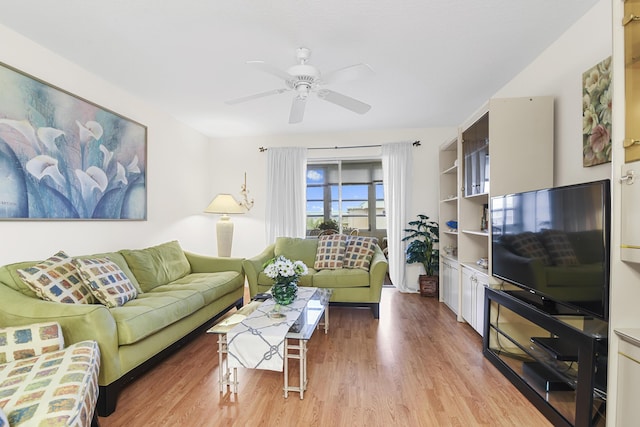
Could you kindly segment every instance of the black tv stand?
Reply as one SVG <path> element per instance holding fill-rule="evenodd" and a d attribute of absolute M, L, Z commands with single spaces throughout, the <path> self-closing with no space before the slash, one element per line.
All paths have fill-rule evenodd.
<path fill-rule="evenodd" d="M 539 362 L 523 362 L 523 374 L 536 384 L 539 387 L 545 390 L 545 392 L 560 391 L 565 391 L 572 390 L 571 385 L 567 384 L 562 377 L 552 370 L 548 368 L 543 364 Z"/>
<path fill-rule="evenodd" d="M 531 305 L 541 310 L 550 315 L 578 316 L 583 317 L 585 316 L 578 311 L 567 306 L 550 299 L 534 293 L 523 290 L 511 290 L 507 291 L 501 291 Z"/>
<path fill-rule="evenodd" d="M 562 361 L 573 361 L 577 362 L 579 358 L 578 356 L 579 349 L 577 345 L 573 342 L 555 337 L 531 337 L 531 341 L 539 346 L 550 354 L 554 359 Z"/>
<path fill-rule="evenodd" d="M 485 292 L 485 316 L 483 346 L 483 354 L 556 426 L 593 426 L 605 419 L 606 394 L 607 338 L 608 326 L 606 322 L 590 317 L 546 312 L 548 305 L 538 303 L 534 300 L 521 298 L 521 291 L 507 292 L 488 288 Z"/>

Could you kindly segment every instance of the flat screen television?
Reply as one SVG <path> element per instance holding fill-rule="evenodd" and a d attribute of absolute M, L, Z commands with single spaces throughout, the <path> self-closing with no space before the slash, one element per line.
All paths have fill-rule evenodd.
<path fill-rule="evenodd" d="M 610 253 L 610 180 L 599 181 L 498 196 L 491 199 L 492 240 L 492 275 L 524 290 L 518 294 L 553 314 L 572 314 L 592 316 L 608 321 Z"/>

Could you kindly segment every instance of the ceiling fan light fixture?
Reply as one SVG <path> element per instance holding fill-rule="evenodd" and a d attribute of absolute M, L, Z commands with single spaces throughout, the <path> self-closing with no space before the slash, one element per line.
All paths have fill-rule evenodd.
<path fill-rule="evenodd" d="M 320 77 L 320 73 L 318 69 L 313 66 L 305 64 L 298 64 L 288 68 L 287 71 L 291 76 L 298 77 L 306 76 L 310 77 L 314 79 L 318 79 Z"/>
<path fill-rule="evenodd" d="M 298 97 L 301 97 L 306 98 L 308 95 L 310 91 L 311 87 L 310 85 L 303 83 L 299 83 L 295 88 Z"/>
<path fill-rule="evenodd" d="M 277 89 L 227 101 L 226 103 L 231 105 L 271 95 L 275 95 L 288 91 L 294 91 L 289 123 L 300 123 L 304 116 L 305 105 L 310 93 L 316 93 L 318 98 L 349 110 L 358 114 L 364 114 L 370 110 L 371 106 L 363 102 L 340 93 L 321 87 L 334 82 L 347 81 L 371 74 L 373 70 L 369 65 L 362 63 L 356 64 L 327 73 L 323 80 L 319 70 L 314 66 L 307 64 L 311 51 L 306 48 L 300 48 L 295 52 L 298 63 L 285 70 L 274 67 L 262 61 L 248 61 L 247 63 L 264 72 L 280 78 L 284 81 L 285 88 Z"/>

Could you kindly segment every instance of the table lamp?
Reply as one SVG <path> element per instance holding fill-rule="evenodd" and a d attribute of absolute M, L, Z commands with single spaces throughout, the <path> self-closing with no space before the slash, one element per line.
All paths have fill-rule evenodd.
<path fill-rule="evenodd" d="M 241 214 L 245 213 L 245 209 L 241 206 L 231 194 L 225 194 L 221 193 L 216 196 L 207 207 L 204 212 L 207 213 L 222 214 L 216 226 L 217 236 L 218 256 L 223 257 L 230 257 L 233 237 L 233 224 L 230 218 L 229 214 Z"/>

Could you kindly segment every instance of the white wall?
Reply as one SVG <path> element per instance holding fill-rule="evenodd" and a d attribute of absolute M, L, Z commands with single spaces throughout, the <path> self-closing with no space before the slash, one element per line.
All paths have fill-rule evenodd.
<path fill-rule="evenodd" d="M 256 137 L 215 139 L 211 153 L 212 170 L 211 193 L 230 192 L 237 196 L 246 170 L 249 189 L 256 205 L 248 214 L 234 216 L 235 230 L 232 256 L 250 257 L 260 252 L 266 245 L 264 228 L 266 180 L 266 153 L 259 152 L 258 147 L 283 146 L 299 146 L 312 147 L 375 144 L 398 141 L 420 139 L 424 146 L 417 148 L 414 160 L 414 191 L 412 196 L 413 214 L 424 213 L 436 219 L 438 215 L 437 184 L 438 145 L 456 135 L 456 128 L 434 128 L 430 129 L 406 129 L 369 132 L 285 135 L 269 135 Z M 610 176 L 611 164 L 582 168 L 582 72 L 611 55 L 611 14 L 606 0 L 602 0 L 537 59 L 498 92 L 494 97 L 552 96 L 556 97 L 555 110 L 556 133 L 555 148 L 555 185 L 563 185 L 606 178 Z M 343 156 L 379 156 L 379 149 L 355 150 L 325 150 L 311 151 L 309 156 L 320 157 Z M 418 266 L 410 266 L 410 281 L 419 274 Z"/>
<path fill-rule="evenodd" d="M 607 409 L 607 426 L 616 425 L 616 409 L 618 374 L 618 352 L 619 339 L 613 331 L 620 328 L 638 328 L 640 324 L 640 312 L 637 305 L 640 300 L 640 265 L 621 261 L 619 250 L 622 232 L 620 218 L 622 213 L 620 177 L 625 158 L 621 142 L 625 136 L 624 45 L 622 21 L 624 3 L 620 1 L 600 0 L 590 11 L 526 69 L 498 92 L 495 96 L 556 95 L 556 145 L 555 184 L 561 185 L 607 178 L 612 178 L 612 209 L 609 340 Z M 613 96 L 612 163 L 583 169 L 581 162 L 581 73 L 613 53 Z"/>
<path fill-rule="evenodd" d="M 624 150 L 620 142 L 625 138 L 625 88 L 623 84 L 615 84 L 613 97 L 612 118 L 613 149 L 612 192 L 613 205 L 612 210 L 612 243 L 610 313 L 608 383 L 607 426 L 620 425 L 615 419 L 616 411 L 618 368 L 618 358 L 617 353 L 620 340 L 614 333 L 615 329 L 640 327 L 640 311 L 637 306 L 640 299 L 640 264 L 622 262 L 619 249 L 622 242 L 621 237 L 622 233 L 620 217 L 622 213 L 621 186 L 618 181 L 621 176 L 621 169 L 624 164 Z M 624 82 L 624 33 L 623 28 L 620 24 L 624 15 L 624 2 L 613 1 L 613 64 L 614 81 Z M 637 399 L 637 396 L 624 396 L 628 399 Z"/>
<path fill-rule="evenodd" d="M 582 167 L 582 73 L 612 54 L 611 20 L 611 3 L 607 0 L 601 0 L 535 60 L 493 96 L 500 97 L 555 96 L 555 144 L 554 185 L 558 186 L 609 178 L 611 174 L 611 162 L 587 168 Z"/>
<path fill-rule="evenodd" d="M 233 216 L 235 226 L 232 256 L 251 257 L 261 252 L 266 246 L 265 226 L 264 226 L 266 203 L 266 153 L 259 152 L 259 147 L 283 147 L 287 146 L 328 147 L 379 144 L 392 142 L 421 140 L 422 146 L 414 148 L 412 210 L 413 214 L 423 213 L 436 220 L 438 216 L 438 148 L 440 144 L 456 135 L 456 128 L 433 128 L 429 129 L 404 129 L 370 132 L 282 135 L 276 135 L 256 137 L 217 139 L 212 146 L 211 162 L 215 165 L 212 171 L 212 191 L 230 192 L 237 196 L 243 181 L 243 173 L 247 172 L 248 188 L 255 200 L 255 206 L 248 214 Z M 364 149 L 312 150 L 308 153 L 310 158 L 380 157 L 380 148 L 368 148 Z M 411 266 L 409 273 L 408 283 L 417 282 L 417 277 L 420 272 L 418 266 Z M 218 183 L 225 182 L 224 188 Z"/>
<path fill-rule="evenodd" d="M 147 157 L 148 221 L 0 221 L 0 264 L 30 259 L 42 259 L 61 249 L 72 255 L 116 250 L 127 247 L 136 248 L 163 242 L 170 239 L 179 239 L 184 248 L 198 252 L 215 253 L 215 244 L 202 232 L 213 227 L 214 219 L 201 213 L 211 197 L 208 179 L 208 160 L 204 154 L 208 151 L 209 142 L 207 138 L 141 101 L 5 27 L 0 26 L 0 61 L 49 83 L 147 126 Z"/>

